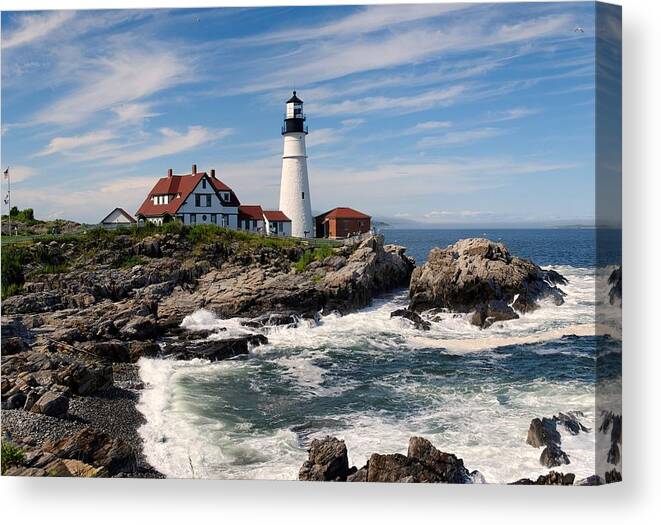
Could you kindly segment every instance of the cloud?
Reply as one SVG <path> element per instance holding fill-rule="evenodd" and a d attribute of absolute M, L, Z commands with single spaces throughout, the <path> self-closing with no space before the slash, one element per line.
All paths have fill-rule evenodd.
<path fill-rule="evenodd" d="M 487 117 L 487 122 L 501 122 L 514 120 L 522 118 L 540 113 L 540 109 L 535 109 L 523 107 L 519 107 L 502 111 L 490 112 Z"/>
<path fill-rule="evenodd" d="M 189 126 L 186 133 L 181 133 L 169 128 L 162 128 L 160 131 L 162 138 L 155 143 L 136 149 L 124 149 L 118 153 L 108 161 L 108 164 L 118 165 L 123 164 L 134 164 L 157 157 L 173 155 L 228 136 L 233 131 L 230 129 L 222 129 L 214 130 L 206 128 L 202 126 Z"/>
<path fill-rule="evenodd" d="M 417 124 L 414 129 L 423 131 L 437 129 L 442 129 L 447 128 L 452 126 L 452 123 L 448 121 L 428 121 L 422 122 Z"/>
<path fill-rule="evenodd" d="M 336 142 L 343 138 L 341 132 L 335 128 L 321 128 L 310 131 L 306 141 L 307 145 L 313 147 Z"/>
<path fill-rule="evenodd" d="M 446 54 L 489 49 L 508 44 L 526 43 L 567 33 L 574 19 L 569 15 L 564 14 L 533 18 L 514 24 L 496 24 L 488 17 L 480 18 L 474 17 L 468 22 L 432 28 L 421 26 L 399 31 L 390 31 L 374 35 L 351 37 L 339 37 L 334 40 L 315 42 L 313 47 L 304 43 L 294 51 L 288 50 L 286 54 L 270 60 L 279 64 L 286 59 L 289 67 L 280 67 L 265 77 L 263 83 L 254 85 L 251 89 L 259 91 L 276 86 L 289 86 L 292 79 L 305 78 L 309 84 L 339 78 L 349 75 L 438 59 Z M 420 6 L 400 6 L 414 11 Z"/>
<path fill-rule="evenodd" d="M 17 201 L 33 207 L 38 217 L 43 217 L 48 219 L 63 218 L 71 220 L 82 220 L 93 223 L 100 221 L 104 216 L 117 206 L 125 208 L 129 213 L 134 213 L 144 199 L 149 188 L 156 181 L 153 177 L 148 185 L 142 185 L 129 179 L 119 180 L 112 184 L 101 188 L 97 186 L 82 189 L 78 186 L 53 185 L 46 188 L 42 186 L 37 188 L 23 189 L 17 193 Z"/>
<path fill-rule="evenodd" d="M 183 59 L 172 52 L 164 51 L 129 50 L 124 49 L 110 56 L 97 59 L 81 70 L 79 87 L 50 106 L 37 113 L 34 120 L 38 123 L 57 124 L 67 124 L 78 123 L 87 119 L 99 111 L 112 108 L 117 109 L 122 105 L 151 95 L 185 81 L 189 67 Z"/>
<path fill-rule="evenodd" d="M 385 6 L 368 6 L 355 13 L 333 22 L 308 28 L 300 27 L 295 31 L 288 29 L 284 31 L 279 31 L 239 40 L 243 44 L 272 44 L 285 42 L 323 39 L 349 36 L 353 38 L 399 25 L 431 18 L 469 7 L 469 4 L 457 4 L 424 5 L 408 6 L 403 5 Z"/>
<path fill-rule="evenodd" d="M 148 103 L 126 103 L 111 109 L 118 117 L 120 123 L 134 123 L 139 122 L 147 118 L 160 115 L 151 111 L 152 104 Z"/>
<path fill-rule="evenodd" d="M 489 212 L 485 212 L 473 210 L 462 210 L 458 211 L 440 210 L 433 210 L 426 213 L 422 216 L 426 219 L 433 219 L 456 218 L 460 218 L 475 217 L 487 214 Z"/>
<path fill-rule="evenodd" d="M 357 118 L 354 118 L 350 119 L 346 119 L 341 121 L 341 124 L 346 127 L 355 127 L 361 125 L 365 123 L 365 119 Z"/>
<path fill-rule="evenodd" d="M 31 14 L 23 14 L 19 20 L 17 28 L 9 32 L 7 36 L 5 31 L 2 40 L 2 49 L 8 49 L 29 44 L 48 35 L 72 19 L 75 13 L 72 11 L 56 11 L 47 13 Z"/>
<path fill-rule="evenodd" d="M 476 128 L 478 129 L 451 131 L 441 135 L 422 138 L 417 144 L 419 148 L 424 148 L 438 146 L 465 144 L 498 136 L 503 134 L 505 131 L 497 128 Z"/>
<path fill-rule="evenodd" d="M 108 142 L 117 136 L 114 132 L 107 130 L 99 130 L 80 135 L 64 137 L 56 137 L 51 140 L 46 148 L 45 148 L 34 156 L 36 157 L 52 155 L 57 153 L 64 154 L 85 148 L 91 145 Z"/>
<path fill-rule="evenodd" d="M 457 85 L 445 88 L 429 90 L 424 92 L 397 97 L 385 96 L 365 97 L 333 103 L 310 104 L 310 112 L 318 116 L 326 116 L 352 114 L 363 114 L 387 110 L 401 114 L 419 111 L 433 107 L 450 104 L 465 91 L 464 86 Z"/>

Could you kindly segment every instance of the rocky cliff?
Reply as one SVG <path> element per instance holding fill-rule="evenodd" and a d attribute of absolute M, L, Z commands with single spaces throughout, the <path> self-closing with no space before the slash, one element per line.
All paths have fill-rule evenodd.
<path fill-rule="evenodd" d="M 496 321 L 516 319 L 519 313 L 529 312 L 537 308 L 540 300 L 550 299 L 557 305 L 563 304 L 564 292 L 557 286 L 567 283 L 566 279 L 553 270 L 543 270 L 533 262 L 513 256 L 503 244 L 480 238 L 462 240 L 444 249 L 436 248 L 429 253 L 427 262 L 413 271 L 410 286 L 410 310 L 417 312 L 433 309 L 446 309 L 450 311 L 472 314 L 470 319 L 473 324 L 486 328 Z"/>
<path fill-rule="evenodd" d="M 109 232 L 98 230 L 81 237 L 3 249 L 2 404 L 3 441 L 14 442 L 24 455 L 9 473 L 20 475 L 158 475 L 144 463 L 136 430 L 142 420 L 135 407 L 141 385 L 134 371 L 125 368 L 143 356 L 218 360 L 248 353 L 251 347 L 268 342 L 258 329 L 267 324 L 286 324 L 331 311 L 345 312 L 368 305 L 376 294 L 407 286 L 414 265 L 401 246 L 385 246 L 381 236 L 372 236 L 354 244 L 317 245 L 289 239 L 270 239 L 222 229 L 173 225 L 168 228 Z M 180 326 L 182 319 L 202 307 L 222 317 L 245 317 L 244 326 L 256 332 L 209 341 L 200 333 L 186 333 Z M 89 451 L 83 460 L 72 456 L 77 444 Z"/>

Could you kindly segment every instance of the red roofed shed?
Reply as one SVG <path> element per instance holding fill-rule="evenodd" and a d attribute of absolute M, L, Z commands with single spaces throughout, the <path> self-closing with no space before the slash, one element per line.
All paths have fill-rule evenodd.
<path fill-rule="evenodd" d="M 359 211 L 346 207 L 337 207 L 315 218 L 316 226 L 316 236 L 320 238 L 325 238 L 338 239 L 369 232 L 371 228 L 371 217 Z"/>

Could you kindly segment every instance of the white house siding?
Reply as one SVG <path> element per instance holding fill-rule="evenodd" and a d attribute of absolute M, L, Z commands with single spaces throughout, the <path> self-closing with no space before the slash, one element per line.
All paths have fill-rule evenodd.
<path fill-rule="evenodd" d="M 265 221 L 265 226 L 267 235 L 272 236 L 292 236 L 292 226 L 291 222 L 283 221 L 269 221 L 267 218 Z"/>
<path fill-rule="evenodd" d="M 245 219 L 241 219 L 238 228 L 244 231 L 259 232 L 265 232 L 265 224 L 263 220 Z"/>
<path fill-rule="evenodd" d="M 184 224 L 213 224 L 212 215 L 216 216 L 216 224 L 222 225 L 223 217 L 225 218 L 226 226 L 236 229 L 237 225 L 237 221 L 238 207 L 224 206 L 213 188 L 210 180 L 206 178 L 206 188 L 202 187 L 204 178 L 199 181 L 195 189 L 188 196 L 185 201 L 178 209 L 176 215 L 183 220 Z M 204 196 L 211 195 L 211 206 L 196 206 L 196 194 Z M 200 205 L 206 201 L 206 197 L 201 197 Z M 195 222 L 192 221 L 191 214 L 195 214 Z"/>
<path fill-rule="evenodd" d="M 314 237 L 314 230 L 308 178 L 306 149 L 305 142 L 305 135 L 302 131 L 284 134 L 284 145 L 282 169 L 279 208 L 285 215 L 291 219 L 292 235 L 296 237 Z"/>
<path fill-rule="evenodd" d="M 101 224 L 106 228 L 113 229 L 122 226 L 130 226 L 134 223 L 129 220 L 122 212 L 118 210 L 114 210 L 110 215 L 105 218 Z"/>

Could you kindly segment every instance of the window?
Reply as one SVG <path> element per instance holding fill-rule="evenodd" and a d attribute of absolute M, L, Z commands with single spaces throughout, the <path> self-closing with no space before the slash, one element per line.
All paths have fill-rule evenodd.
<path fill-rule="evenodd" d="M 211 214 L 211 221 L 213 224 L 217 224 L 217 215 L 215 214 Z"/>
<path fill-rule="evenodd" d="M 190 214 L 190 224 L 196 224 L 196 214 Z"/>
<path fill-rule="evenodd" d="M 206 189 L 207 185 L 206 184 L 206 179 L 202 179 L 202 188 L 205 189 Z"/>
<path fill-rule="evenodd" d="M 305 198 L 305 192 L 302 192 L 302 200 L 306 199 Z"/>
<path fill-rule="evenodd" d="M 252 225 L 253 229 L 257 229 L 257 220 L 253 220 L 252 222 L 253 226 Z"/>
<path fill-rule="evenodd" d="M 207 215 L 202 215 L 202 221 L 205 222 L 207 221 Z"/>
<path fill-rule="evenodd" d="M 211 207 L 211 194 L 195 194 L 195 201 L 196 207 Z"/>
<path fill-rule="evenodd" d="M 277 223 L 278 229 L 278 230 L 281 234 L 283 231 L 283 224 L 284 223 L 281 222 Z"/>

